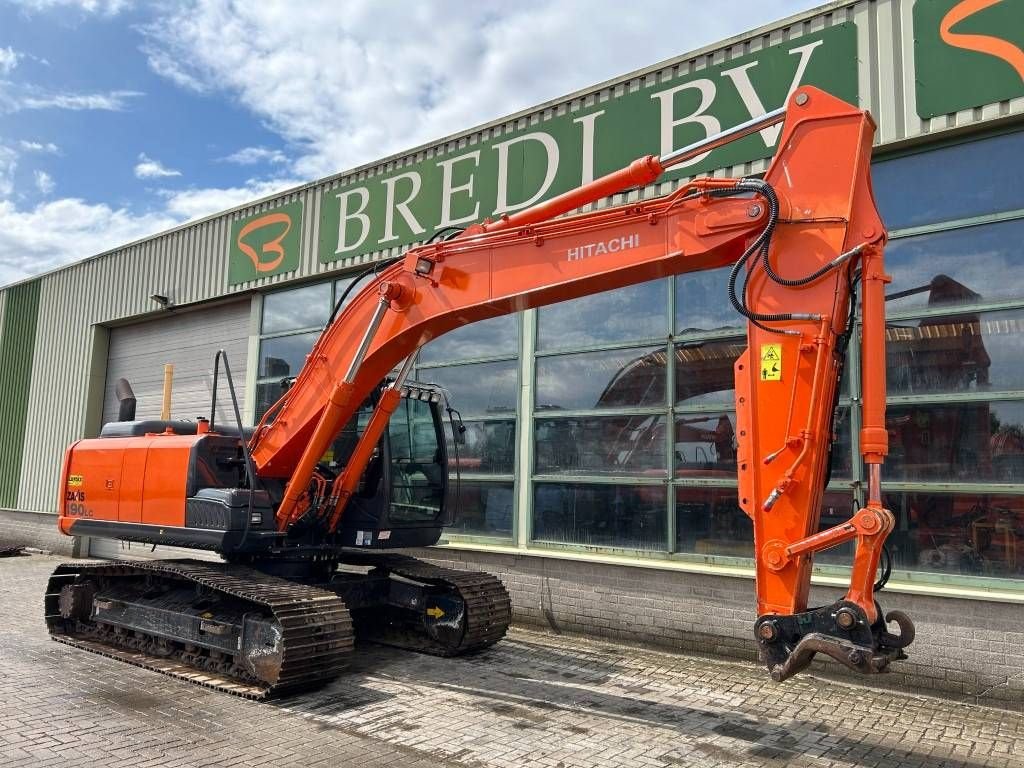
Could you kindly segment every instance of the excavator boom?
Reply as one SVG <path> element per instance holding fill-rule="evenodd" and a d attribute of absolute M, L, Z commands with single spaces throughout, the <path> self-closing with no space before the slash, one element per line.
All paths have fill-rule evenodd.
<path fill-rule="evenodd" d="M 414 248 L 367 287 L 324 334 L 273 420 L 254 435 L 251 452 L 260 473 L 291 478 L 276 519 L 282 528 L 293 524 L 302 510 L 296 505 L 329 441 L 381 379 L 426 342 L 463 324 L 671 275 L 732 265 L 731 299 L 748 321 L 748 347 L 735 369 L 740 506 L 754 522 L 758 605 L 757 639 L 774 675 L 782 679 L 801 669 L 816 652 L 825 652 L 852 668 L 866 672 L 884 670 L 913 636 L 909 619 L 895 613 L 902 634 L 889 634 L 875 604 L 873 585 L 884 541 L 894 519 L 880 504 L 879 468 L 886 455 L 884 321 L 884 229 L 871 194 L 870 161 L 874 125 L 867 114 L 815 89 L 804 86 L 792 95 L 786 108 L 667 158 L 643 157 L 624 170 L 514 216 L 474 226 L 454 238 Z M 819 514 L 833 435 L 833 419 L 846 344 L 850 341 L 856 282 L 863 283 L 864 337 L 862 447 L 870 479 L 867 505 L 843 525 L 819 534 Z M 688 183 L 666 198 L 564 218 L 552 217 L 623 189 L 653 182 L 674 162 L 763 128 L 785 116 L 779 149 L 763 181 L 706 179 Z M 820 613 L 806 611 L 813 552 L 853 540 L 857 542 L 851 586 L 844 600 Z M 398 398 L 383 398 L 333 497 L 331 523 L 335 527 Z"/>

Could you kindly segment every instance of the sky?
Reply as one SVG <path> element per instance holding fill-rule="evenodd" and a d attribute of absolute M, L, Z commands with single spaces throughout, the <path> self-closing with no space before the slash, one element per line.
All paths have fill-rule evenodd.
<path fill-rule="evenodd" d="M 639 0 L 626 6 L 602 0 L 441 1 L 327 0 L 236 2 L 228 0 L 137 1 L 133 0 L 0 0 L 0 286 L 199 218 L 444 137 L 746 31 L 814 6 L 813 0 L 718 0 Z"/>

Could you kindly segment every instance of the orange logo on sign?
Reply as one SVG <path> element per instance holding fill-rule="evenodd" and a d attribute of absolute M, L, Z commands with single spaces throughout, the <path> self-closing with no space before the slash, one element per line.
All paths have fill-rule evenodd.
<path fill-rule="evenodd" d="M 292 226 L 292 221 L 288 214 L 281 212 L 273 212 L 255 219 L 244 226 L 237 236 L 236 245 L 252 262 L 257 272 L 271 272 L 279 267 L 285 258 L 284 248 L 282 241 L 289 232 Z M 273 239 L 261 245 L 261 254 L 249 244 L 244 242 L 244 238 L 251 233 L 266 227 L 282 223 L 286 225 L 282 231 Z M 265 262 L 260 256 L 270 254 L 277 255 L 274 259 Z"/>
<path fill-rule="evenodd" d="M 952 27 L 984 9 L 1002 2 L 1004 0 L 964 0 L 952 8 L 943 19 L 940 26 L 941 39 L 950 46 L 982 53 L 998 58 L 1010 64 L 1024 81 L 1024 51 L 1012 43 L 991 35 L 955 33 L 951 31 Z"/>

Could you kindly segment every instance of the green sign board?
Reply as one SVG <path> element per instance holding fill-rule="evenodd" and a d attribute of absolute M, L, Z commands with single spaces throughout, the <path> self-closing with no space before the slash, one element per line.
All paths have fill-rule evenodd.
<path fill-rule="evenodd" d="M 670 78 L 651 77 L 643 86 L 635 82 L 606 100 L 510 131 L 493 131 L 488 138 L 381 175 L 324 191 L 321 203 L 318 255 L 323 263 L 424 240 L 438 231 L 517 211 L 622 167 L 641 155 L 666 153 L 779 107 L 798 85 L 812 84 L 852 103 L 857 103 L 857 31 L 853 23 L 844 23 L 688 74 Z M 782 126 L 774 126 L 697 158 L 672 173 L 687 176 L 772 155 Z"/>
<path fill-rule="evenodd" d="M 1024 3 L 1019 0 L 917 0 L 914 6 L 914 52 L 918 116 L 925 119 L 1024 95 Z"/>
<path fill-rule="evenodd" d="M 302 226 L 303 205 L 301 201 L 296 201 L 268 211 L 264 211 L 233 222 L 231 232 L 228 278 L 230 286 L 292 271 L 298 268 L 300 263 L 300 234 Z"/>

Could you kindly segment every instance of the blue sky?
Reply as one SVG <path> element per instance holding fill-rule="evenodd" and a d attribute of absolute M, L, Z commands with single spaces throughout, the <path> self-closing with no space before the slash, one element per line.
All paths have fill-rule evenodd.
<path fill-rule="evenodd" d="M 360 165 L 734 35 L 809 7 L 807 0 L 724 0 L 714 3 L 655 0 L 624 6 L 592 0 L 386 3 L 369 0 L 237 3 L 224 0 L 137 3 L 125 0 L 0 0 L 0 286 L 279 190 Z"/>

